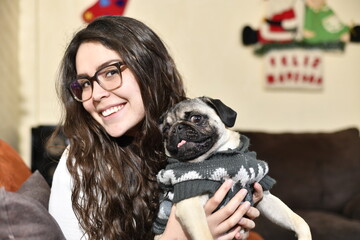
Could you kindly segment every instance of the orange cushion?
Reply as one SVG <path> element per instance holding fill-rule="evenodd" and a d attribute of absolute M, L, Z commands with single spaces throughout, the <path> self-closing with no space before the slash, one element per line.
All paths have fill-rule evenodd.
<path fill-rule="evenodd" d="M 263 238 L 257 233 L 253 231 L 250 231 L 249 236 L 247 240 L 264 240 L 264 238 Z"/>
<path fill-rule="evenodd" d="M 6 190 L 14 192 L 18 190 L 18 189 L 22 184 L 31 174 L 31 172 L 17 152 L 12 147 L 2 140 L 0 140 L 0 187 L 4 186 Z"/>

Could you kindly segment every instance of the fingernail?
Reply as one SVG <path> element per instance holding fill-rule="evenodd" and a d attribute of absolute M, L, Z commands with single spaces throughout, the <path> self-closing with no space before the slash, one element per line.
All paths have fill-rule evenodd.
<path fill-rule="evenodd" d="M 247 189 L 246 189 L 242 188 L 244 189 L 239 190 L 242 191 L 242 192 L 245 196 L 248 192 Z"/>
<path fill-rule="evenodd" d="M 232 179 L 227 179 L 225 182 L 227 186 L 232 186 L 234 182 Z"/>

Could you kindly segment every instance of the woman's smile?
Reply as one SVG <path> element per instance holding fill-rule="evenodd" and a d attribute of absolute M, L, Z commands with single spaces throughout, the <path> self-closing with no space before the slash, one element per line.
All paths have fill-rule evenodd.
<path fill-rule="evenodd" d="M 121 105 L 111 107 L 103 111 L 101 111 L 101 115 L 104 117 L 107 117 L 113 114 L 118 112 L 119 111 L 123 108 L 125 104 L 121 104 Z"/>

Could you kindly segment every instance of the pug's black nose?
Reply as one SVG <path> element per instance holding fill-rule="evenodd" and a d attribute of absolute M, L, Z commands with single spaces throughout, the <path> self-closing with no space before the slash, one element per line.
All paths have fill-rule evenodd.
<path fill-rule="evenodd" d="M 183 125 L 179 124 L 181 125 L 177 125 L 173 130 L 173 133 L 177 133 L 183 129 Z"/>

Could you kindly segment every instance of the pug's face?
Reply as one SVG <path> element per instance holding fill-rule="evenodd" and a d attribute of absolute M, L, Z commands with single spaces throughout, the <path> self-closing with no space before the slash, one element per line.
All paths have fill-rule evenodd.
<path fill-rule="evenodd" d="M 166 112 L 162 117 L 160 125 L 160 130 L 162 131 L 163 135 L 165 149 L 168 156 L 178 159 L 180 161 L 188 161 L 197 162 L 206 158 L 219 149 L 224 143 L 228 139 L 227 134 L 228 131 L 219 114 L 212 104 L 213 99 L 202 97 L 201 98 L 197 98 L 185 100 L 179 103 Z"/>

